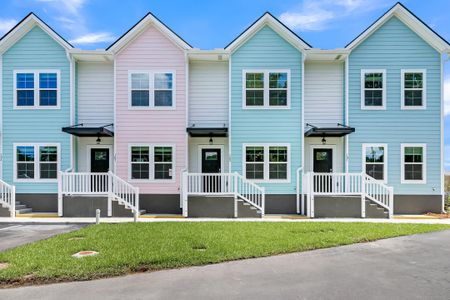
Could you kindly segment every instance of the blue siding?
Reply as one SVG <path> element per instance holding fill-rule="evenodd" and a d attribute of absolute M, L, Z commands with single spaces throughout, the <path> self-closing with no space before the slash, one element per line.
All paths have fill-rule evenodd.
<path fill-rule="evenodd" d="M 440 140 L 441 100 L 441 67 L 440 54 L 398 19 L 393 17 L 355 49 L 352 52 L 349 58 L 349 124 L 356 128 L 356 132 L 350 135 L 349 152 L 349 166 L 350 172 L 360 172 L 362 168 L 362 143 L 388 143 L 388 185 L 393 186 L 395 194 L 440 194 L 441 174 Z M 361 69 L 387 69 L 387 109 L 379 111 L 361 110 Z M 427 143 L 427 184 L 401 184 L 401 143 Z M 427 91 L 426 110 L 401 110 L 401 69 L 427 69 Z"/>
<path fill-rule="evenodd" d="M 302 140 L 301 125 L 301 110 L 302 54 L 290 44 L 269 27 L 265 26 L 250 39 L 233 53 L 231 59 L 231 167 L 232 171 L 242 173 L 242 164 L 245 159 L 242 154 L 242 145 L 246 143 L 291 143 L 291 179 L 290 183 L 261 183 L 269 194 L 295 194 L 296 178 L 296 169 L 301 165 L 301 144 Z M 242 110 L 242 73 L 243 69 L 291 69 L 291 110 Z"/>
<path fill-rule="evenodd" d="M 61 154 L 60 158 L 62 171 L 70 166 L 70 135 L 61 131 L 62 127 L 70 125 L 70 68 L 65 49 L 37 26 L 30 31 L 3 54 L 3 163 L 3 179 L 9 183 L 13 183 L 13 143 L 60 143 Z M 59 69 L 61 73 L 61 109 L 39 110 L 13 110 L 13 73 L 14 69 Z M 17 193 L 57 193 L 57 183 L 24 183 L 16 182 Z"/>

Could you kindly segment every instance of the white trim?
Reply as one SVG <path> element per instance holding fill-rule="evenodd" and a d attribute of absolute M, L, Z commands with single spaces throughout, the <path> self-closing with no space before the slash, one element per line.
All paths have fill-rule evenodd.
<path fill-rule="evenodd" d="M 365 143 L 363 144 L 362 145 L 362 172 L 367 175 L 366 168 L 366 153 L 365 151 L 367 147 L 383 147 L 384 149 L 383 173 L 383 180 L 375 180 L 386 184 L 388 183 L 388 144 L 384 143 Z"/>
<path fill-rule="evenodd" d="M 401 172 L 401 184 L 426 184 L 427 182 L 427 150 L 426 148 L 427 144 L 423 143 L 402 143 L 401 146 L 401 166 L 400 164 Z M 423 179 L 421 180 L 406 180 L 405 177 L 404 167 L 405 163 L 404 156 L 404 148 L 407 147 L 422 147 L 423 151 L 423 158 L 422 167 Z"/>
<path fill-rule="evenodd" d="M 76 65 L 74 60 L 71 56 L 68 50 L 66 50 L 67 59 L 69 60 L 70 66 L 69 80 L 70 88 L 70 122 L 71 126 L 74 125 L 75 115 L 74 104 L 75 106 L 75 77 Z M 74 144 L 75 135 L 70 135 L 70 146 L 69 144 L 70 150 L 70 169 L 73 170 L 75 165 Z"/>
<path fill-rule="evenodd" d="M 117 78 L 116 65 L 116 58 L 114 55 L 113 60 L 113 81 L 114 79 L 113 86 L 113 123 L 114 128 L 118 128 L 117 123 L 117 105 L 116 103 L 117 99 L 116 82 Z M 117 137 L 113 137 L 113 144 L 114 148 L 113 152 L 114 166 L 114 170 L 117 170 L 117 163 L 116 159 L 117 155 L 116 156 L 117 147 L 117 143 L 116 138 Z M 116 136 L 117 132 L 116 130 L 115 135 Z"/>
<path fill-rule="evenodd" d="M 13 181 L 16 182 L 42 183 L 56 183 L 58 180 L 58 178 L 52 179 L 40 179 L 40 167 L 39 148 L 40 146 L 57 147 L 57 174 L 61 167 L 61 150 L 60 143 L 13 143 Z M 31 179 L 21 179 L 17 178 L 17 146 L 34 147 L 34 172 L 35 178 Z"/>
<path fill-rule="evenodd" d="M 425 69 L 401 69 L 401 110 L 419 110 L 426 109 L 427 97 L 427 70 Z M 421 89 L 407 89 L 410 90 L 421 90 L 422 92 L 422 105 L 418 106 L 405 106 L 405 84 L 405 73 L 422 73 L 423 79 L 423 85 Z"/>
<path fill-rule="evenodd" d="M 232 81 L 232 75 L 231 77 L 232 69 L 232 56 L 230 56 L 228 64 L 228 158 L 229 156 L 228 163 L 228 169 L 231 174 L 232 170 L 232 125 L 231 127 L 232 121 L 232 99 L 231 95 L 232 87 L 231 89 Z"/>
<path fill-rule="evenodd" d="M 172 70 L 128 70 L 128 109 L 131 110 L 176 110 L 176 71 Z M 154 94 L 155 92 L 154 84 L 155 80 L 155 74 L 161 74 L 163 73 L 167 73 L 172 75 L 172 106 L 155 106 L 154 100 L 155 100 Z M 131 78 L 132 74 L 147 74 L 149 81 L 149 106 L 132 106 L 132 85 Z"/>
<path fill-rule="evenodd" d="M 61 108 L 61 73 L 59 69 L 35 69 L 31 70 L 23 69 L 14 69 L 13 72 L 13 110 L 28 110 L 32 109 L 53 110 Z M 21 73 L 32 73 L 34 77 L 34 106 L 17 106 L 17 74 Z M 40 92 L 41 88 L 39 86 L 39 75 L 43 73 L 56 73 L 57 77 L 57 89 L 46 89 L 42 88 L 42 90 L 56 90 L 57 93 L 56 106 L 42 106 L 39 104 L 40 100 Z"/>
<path fill-rule="evenodd" d="M 272 110 L 285 110 L 291 108 L 291 69 L 242 69 L 242 108 L 250 110 L 263 110 L 267 109 Z M 263 89 L 264 96 L 264 106 L 246 106 L 246 90 L 247 92 L 246 83 L 246 73 L 264 73 L 264 85 Z M 269 75 L 271 73 L 287 73 L 287 82 L 288 86 L 286 90 L 287 92 L 287 102 L 286 106 L 271 106 L 269 102 L 270 98 Z M 256 90 L 261 90 L 260 88 Z"/>
<path fill-rule="evenodd" d="M 255 183 L 291 183 L 291 147 L 290 143 L 242 143 L 242 165 L 243 175 L 245 179 L 246 177 L 246 147 L 264 147 L 264 179 L 252 180 L 254 179 L 246 179 Z M 287 179 L 269 179 L 269 147 L 287 147 Z"/>
<path fill-rule="evenodd" d="M 202 161 L 203 163 L 202 156 L 202 150 L 205 149 L 219 149 L 220 151 L 221 158 L 220 173 L 224 173 L 225 168 L 224 163 L 224 145 L 222 144 L 219 144 L 215 145 L 198 145 L 198 167 L 199 173 L 203 173 L 202 170 Z"/>
<path fill-rule="evenodd" d="M 151 25 L 152 25 L 170 40 L 175 43 L 178 47 L 184 50 L 192 49 L 193 48 L 184 41 L 173 32 L 164 24 L 161 22 L 150 13 L 148 13 L 141 21 L 136 24 L 123 36 L 116 41 L 108 50 L 116 54 L 126 47 L 128 43 L 132 41 L 145 30 Z"/>
<path fill-rule="evenodd" d="M 314 149 L 331 149 L 332 151 L 332 172 L 329 173 L 336 173 L 337 167 L 337 160 L 336 156 L 337 150 L 336 150 L 337 145 L 333 144 L 321 145 L 317 144 L 313 144 L 311 145 L 310 146 L 310 164 L 312 172 L 314 172 Z"/>
<path fill-rule="evenodd" d="M 423 39 L 430 45 L 440 53 L 447 51 L 450 46 L 444 40 L 431 30 L 420 20 L 406 9 L 399 3 L 394 6 L 378 20 L 367 29 L 344 49 L 354 49 L 377 30 L 386 22 L 392 17 L 395 16 L 399 18 L 402 22 Z"/>
<path fill-rule="evenodd" d="M 177 175 L 176 172 L 176 148 L 175 144 L 167 143 L 129 143 L 128 146 L 127 166 L 128 170 L 128 181 L 138 183 L 160 183 L 164 184 L 167 183 L 175 183 Z M 172 179 L 154 179 L 154 147 L 172 147 Z M 131 147 L 149 147 L 149 179 L 132 179 L 131 172 Z"/>
<path fill-rule="evenodd" d="M 345 116 L 344 114 L 345 121 L 344 125 L 349 126 L 349 57 L 348 55 L 345 59 L 345 94 L 344 98 L 345 104 L 344 102 Z M 345 158 L 344 167 L 345 172 L 349 172 L 349 149 L 350 135 L 346 135 L 344 138 L 345 147 L 344 160 Z"/>
<path fill-rule="evenodd" d="M 4 55 L 0 54 L 0 179 L 4 180 L 3 179 L 3 165 L 4 167 L 3 158 L 3 138 L 4 134 L 3 129 L 3 56 Z"/>
<path fill-rule="evenodd" d="M 248 40 L 262 28 L 267 25 L 271 28 L 278 34 L 282 37 L 289 43 L 300 51 L 304 53 L 306 49 L 312 48 L 308 45 L 297 36 L 279 21 L 268 13 L 265 13 L 262 17 L 257 20 L 253 25 L 248 28 L 231 43 L 225 49 L 231 52 L 235 51 L 243 44 Z"/>
<path fill-rule="evenodd" d="M 444 117 L 445 119 L 444 112 L 444 70 L 445 64 L 450 58 L 450 51 L 447 55 L 445 62 L 442 54 L 441 57 L 441 65 L 440 76 L 441 92 L 440 107 L 441 111 L 440 118 L 440 169 L 441 167 L 440 173 L 441 177 L 440 184 L 441 188 L 440 189 L 442 197 L 441 211 L 444 212 L 445 210 L 445 171 L 444 166 L 445 162 L 444 155 L 445 157 L 444 146 Z"/>
<path fill-rule="evenodd" d="M 113 165 L 113 145 L 86 145 L 86 150 L 87 148 L 86 155 L 86 170 L 89 170 L 89 172 L 92 172 L 91 167 L 91 149 L 108 149 L 109 151 L 109 169 L 108 171 L 114 172 Z"/>
<path fill-rule="evenodd" d="M 386 110 L 387 104 L 387 88 L 386 84 L 387 80 L 387 74 L 386 69 L 361 69 L 361 86 L 360 84 L 361 90 L 361 110 Z M 368 73 L 382 73 L 383 78 L 382 97 L 382 106 L 366 106 L 365 103 L 365 74 L 367 74 Z"/>

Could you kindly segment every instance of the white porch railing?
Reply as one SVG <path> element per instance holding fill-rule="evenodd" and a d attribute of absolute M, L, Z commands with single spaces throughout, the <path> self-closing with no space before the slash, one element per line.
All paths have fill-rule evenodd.
<path fill-rule="evenodd" d="M 114 199 L 133 211 L 135 218 L 138 217 L 139 211 L 139 188 L 133 186 L 111 172 L 105 173 L 75 172 L 59 172 L 58 203 L 58 213 L 61 217 L 63 213 L 63 205 L 62 198 L 64 195 L 97 196 L 104 196 L 108 197 L 108 216 L 112 216 L 112 200 Z"/>
<path fill-rule="evenodd" d="M 253 206 L 261 211 L 262 216 L 264 215 L 265 207 L 265 189 L 253 183 L 237 173 L 194 173 L 182 172 L 182 183 L 181 187 L 183 216 L 187 217 L 188 207 L 188 196 L 192 195 L 203 196 L 209 195 L 214 196 L 233 196 L 239 198 Z"/>
<path fill-rule="evenodd" d="M 381 182 L 376 180 L 364 173 L 316 173 L 310 172 L 303 175 L 303 189 L 307 197 L 307 215 L 314 218 L 314 196 L 361 196 L 361 216 L 365 218 L 365 200 L 367 199 L 381 206 L 387 210 L 389 214 L 389 218 L 391 218 L 393 214 L 393 188 L 388 186 Z"/>
<path fill-rule="evenodd" d="M 15 186 L 7 184 L 7 183 L 1 180 L 0 181 L 0 203 L 3 207 L 7 208 L 10 212 L 10 216 L 15 219 Z"/>

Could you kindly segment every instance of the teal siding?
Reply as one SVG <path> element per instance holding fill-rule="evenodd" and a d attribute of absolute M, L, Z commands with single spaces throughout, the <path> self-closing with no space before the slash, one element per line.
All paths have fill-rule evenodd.
<path fill-rule="evenodd" d="M 301 110 L 302 54 L 290 44 L 269 27 L 265 26 L 250 39 L 233 53 L 231 59 L 231 125 L 231 171 L 242 173 L 242 164 L 245 159 L 242 154 L 242 145 L 246 143 L 291 143 L 291 163 L 290 167 L 291 177 L 290 183 L 261 183 L 260 185 L 266 187 L 266 192 L 270 194 L 295 194 L 296 180 L 296 169 L 301 165 L 301 144 L 302 140 L 301 125 Z M 248 110 L 242 109 L 242 73 L 243 69 L 291 69 L 291 110 Z"/>
<path fill-rule="evenodd" d="M 70 167 L 70 135 L 61 131 L 62 127 L 70 125 L 70 65 L 64 48 L 37 26 L 36 26 L 3 54 L 3 157 L 3 179 L 9 183 L 13 183 L 13 143 L 60 143 L 60 158 L 62 171 Z M 61 100 L 61 109 L 39 110 L 13 110 L 13 73 L 14 69 L 59 69 L 61 74 Z M 18 193 L 57 193 L 57 183 L 25 183 L 15 182 Z"/>
<path fill-rule="evenodd" d="M 349 57 L 349 124 L 356 128 L 356 132 L 350 135 L 349 150 L 349 171 L 359 173 L 362 169 L 362 143 L 388 143 L 388 185 L 393 186 L 395 194 L 440 194 L 441 174 L 440 140 L 441 100 L 441 62 L 440 54 L 398 19 L 393 17 L 354 50 Z M 360 83 L 361 69 L 386 69 L 387 75 L 387 109 L 379 111 L 361 110 L 361 90 Z M 401 184 L 401 143 L 427 143 L 427 184 Z M 401 69 L 427 69 L 427 91 L 426 110 L 401 110 Z"/>

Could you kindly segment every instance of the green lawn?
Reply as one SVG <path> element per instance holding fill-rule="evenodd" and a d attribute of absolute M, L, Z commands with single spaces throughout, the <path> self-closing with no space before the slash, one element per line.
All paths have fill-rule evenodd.
<path fill-rule="evenodd" d="M 449 229 L 450 227 L 445 225 L 367 223 L 323 223 L 301 222 L 296 223 L 278 222 L 164 222 L 159 223 L 132 223 L 92 225 L 80 230 L 48 239 L 0 253 L 0 262 L 8 263 L 9 267 L 0 271 L 0 286 L 4 287 L 9 285 L 90 279 L 117 275 L 139 271 L 156 270 L 214 263 L 225 261 L 301 251 L 376 240 L 384 238 Z M 94 250 L 99 252 L 99 256 L 74 259 L 71 255 L 81 250 Z"/>

